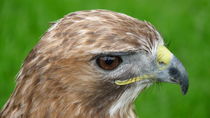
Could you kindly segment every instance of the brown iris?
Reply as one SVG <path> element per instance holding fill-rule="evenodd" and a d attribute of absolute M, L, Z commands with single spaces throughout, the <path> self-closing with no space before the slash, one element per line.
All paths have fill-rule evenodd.
<path fill-rule="evenodd" d="M 112 70 L 119 66 L 119 65 L 122 61 L 122 59 L 118 56 L 100 56 L 102 57 L 98 57 L 96 60 L 96 64 L 97 62 L 98 66 L 105 70 Z"/>

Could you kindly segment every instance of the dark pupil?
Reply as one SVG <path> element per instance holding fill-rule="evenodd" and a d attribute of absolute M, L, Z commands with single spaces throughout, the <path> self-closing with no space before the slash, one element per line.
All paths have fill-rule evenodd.
<path fill-rule="evenodd" d="M 104 61 L 107 65 L 111 65 L 113 62 L 115 58 L 113 57 L 104 57 Z"/>

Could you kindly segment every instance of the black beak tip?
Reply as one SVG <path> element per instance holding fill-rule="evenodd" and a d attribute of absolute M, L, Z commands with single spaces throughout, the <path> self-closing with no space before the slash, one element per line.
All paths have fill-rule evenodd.
<path fill-rule="evenodd" d="M 184 95 L 186 95 L 187 92 L 189 87 L 188 77 L 186 76 L 180 80 L 180 84 L 182 93 Z"/>
<path fill-rule="evenodd" d="M 184 94 L 185 96 L 188 90 L 188 86 L 184 87 L 182 86 L 181 88 L 183 96 Z"/>

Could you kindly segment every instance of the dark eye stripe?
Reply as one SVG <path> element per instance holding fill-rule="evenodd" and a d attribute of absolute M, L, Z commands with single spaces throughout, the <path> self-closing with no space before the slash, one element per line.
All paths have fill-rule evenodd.
<path fill-rule="evenodd" d="M 136 53 L 137 52 L 139 51 L 135 50 L 134 51 L 120 52 L 107 52 L 103 53 L 95 54 L 94 55 L 90 60 L 90 61 L 98 58 L 104 56 L 119 56 L 120 57 L 121 56 L 132 55 Z"/>

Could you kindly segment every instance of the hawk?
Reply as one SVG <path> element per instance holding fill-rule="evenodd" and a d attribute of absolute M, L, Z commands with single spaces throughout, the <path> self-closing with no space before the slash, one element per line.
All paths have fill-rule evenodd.
<path fill-rule="evenodd" d="M 38 43 L 27 56 L 17 77 L 17 82 L 15 90 L 2 110 L 0 114 L 0 118 L 136 118 L 133 108 L 133 102 L 140 92 L 154 83 L 163 82 L 176 83 L 180 85 L 183 94 L 186 94 L 188 87 L 188 78 L 186 70 L 181 63 L 164 45 L 163 39 L 157 30 L 149 23 L 145 21 L 141 21 L 121 13 L 118 13 L 106 10 L 89 10 L 85 11 L 80 11 L 68 14 L 56 22 L 42 37 Z"/>

